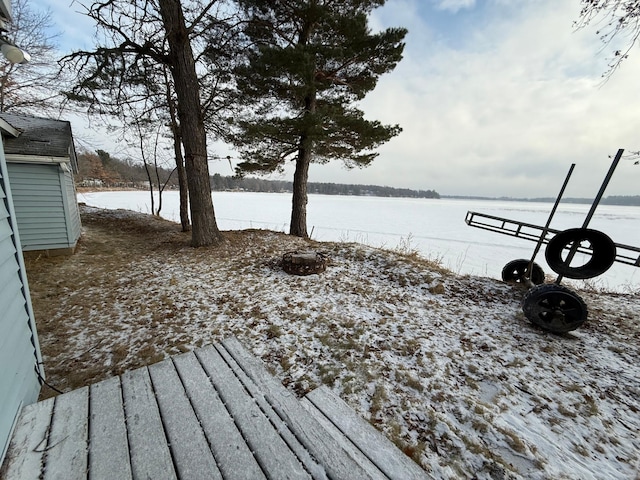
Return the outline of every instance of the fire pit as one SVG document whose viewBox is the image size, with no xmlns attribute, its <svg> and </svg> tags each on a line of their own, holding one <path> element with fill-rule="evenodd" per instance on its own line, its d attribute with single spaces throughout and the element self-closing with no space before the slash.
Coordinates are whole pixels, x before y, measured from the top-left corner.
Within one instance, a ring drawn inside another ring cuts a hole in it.
<svg viewBox="0 0 640 480">
<path fill-rule="evenodd" d="M 326 271 L 327 257 L 321 253 L 310 251 L 294 252 L 288 252 L 283 255 L 282 265 L 285 272 L 296 275 L 303 275 L 318 274 Z"/>
</svg>

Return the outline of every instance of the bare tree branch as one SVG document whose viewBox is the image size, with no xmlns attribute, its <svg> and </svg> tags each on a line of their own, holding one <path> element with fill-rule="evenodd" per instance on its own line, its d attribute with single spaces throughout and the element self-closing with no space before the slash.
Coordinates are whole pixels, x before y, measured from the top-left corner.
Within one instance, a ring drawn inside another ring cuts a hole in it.
<svg viewBox="0 0 640 480">
<path fill-rule="evenodd" d="M 580 18 L 573 25 L 578 29 L 584 28 L 595 23 L 601 25 L 597 32 L 604 46 L 613 50 L 612 57 L 609 61 L 608 69 L 603 74 L 605 81 L 609 78 L 620 68 L 622 63 L 628 56 L 640 37 L 640 2 L 636 0 L 581 0 Z"/>
</svg>

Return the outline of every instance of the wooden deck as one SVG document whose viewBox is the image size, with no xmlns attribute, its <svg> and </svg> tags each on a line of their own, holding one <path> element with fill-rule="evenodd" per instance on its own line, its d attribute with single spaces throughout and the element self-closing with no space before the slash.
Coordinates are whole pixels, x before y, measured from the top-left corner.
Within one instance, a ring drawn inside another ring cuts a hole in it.
<svg viewBox="0 0 640 480">
<path fill-rule="evenodd" d="M 404 480 L 429 478 L 425 472 L 328 389 L 320 387 L 300 401 L 269 374 L 262 363 L 250 354 L 233 338 L 221 343 L 178 356 L 23 408 L 0 475 L 5 480 L 56 479 L 239 479 L 400 479 Z"/>
</svg>

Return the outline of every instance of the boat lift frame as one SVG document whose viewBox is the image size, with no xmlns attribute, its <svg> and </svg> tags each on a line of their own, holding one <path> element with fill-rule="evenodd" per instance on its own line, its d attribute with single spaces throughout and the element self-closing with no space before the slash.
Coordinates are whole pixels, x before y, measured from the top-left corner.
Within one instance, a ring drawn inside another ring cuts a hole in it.
<svg viewBox="0 0 640 480">
<path fill-rule="evenodd" d="M 550 228 L 550 224 L 563 195 L 575 166 L 572 164 L 544 227 L 518 221 L 471 211 L 466 212 L 465 222 L 470 226 L 501 234 L 536 242 L 535 250 L 530 260 L 520 259 L 509 262 L 502 271 L 502 280 L 509 282 L 513 282 L 525 285 L 530 288 L 523 299 L 522 305 L 525 315 L 532 323 L 555 333 L 564 333 L 580 327 L 587 319 L 587 306 L 579 295 L 560 284 L 563 278 L 585 279 L 597 277 L 608 270 L 614 262 L 640 267 L 640 247 L 614 243 L 605 233 L 587 228 L 603 196 L 605 190 L 625 150 L 619 149 L 581 228 L 568 229 L 562 231 Z M 541 267 L 535 263 L 535 259 L 542 245 L 546 245 L 545 256 L 549 265 L 558 275 L 554 284 L 545 284 L 545 274 Z M 579 267 L 570 266 L 572 261 L 578 252 L 590 258 L 585 264 Z"/>
<path fill-rule="evenodd" d="M 537 242 L 542 241 L 543 244 L 548 244 L 552 237 L 562 232 L 556 229 L 543 227 L 527 223 L 471 211 L 467 211 L 465 222 L 470 226 L 514 237 Z M 615 243 L 616 249 L 615 261 L 621 263 L 633 266 L 640 267 L 640 247 L 636 247 L 618 243 Z M 593 251 L 589 246 L 585 246 L 579 245 L 577 252 L 592 256 Z"/>
</svg>

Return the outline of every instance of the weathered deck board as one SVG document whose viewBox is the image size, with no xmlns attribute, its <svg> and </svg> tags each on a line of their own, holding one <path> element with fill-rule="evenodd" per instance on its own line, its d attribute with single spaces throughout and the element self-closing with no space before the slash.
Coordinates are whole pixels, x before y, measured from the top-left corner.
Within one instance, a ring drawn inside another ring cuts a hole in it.
<svg viewBox="0 0 640 480">
<path fill-rule="evenodd" d="M 300 401 L 268 373 L 263 363 L 254 357 L 233 338 L 216 345 L 184 354 L 24 408 L 19 418 L 0 476 L 3 480 L 78 479 L 158 479 L 163 480 L 186 479 L 256 480 L 309 479 L 328 480 L 429 478 L 423 471 L 329 390 L 321 388 Z"/>
<path fill-rule="evenodd" d="M 225 348 L 217 345 L 217 351 L 225 360 L 230 368 L 247 391 L 255 400 L 257 404 L 283 439 L 314 479 L 319 480 L 326 480 L 327 476 L 325 469 L 314 459 L 310 453 L 289 428 L 288 426 L 274 410 L 272 406 L 265 397 L 264 392 L 260 390 L 246 374 L 241 367 Z"/>
<path fill-rule="evenodd" d="M 306 412 L 296 397 L 289 391 L 268 372 L 263 363 L 254 357 L 234 338 L 228 338 L 221 343 L 224 348 L 241 367 L 250 379 L 263 394 L 275 412 L 304 446 L 324 467 L 331 478 L 365 479 L 370 477 L 353 458 L 349 456 L 314 418 Z"/>
<path fill-rule="evenodd" d="M 147 368 L 126 372 L 122 377 L 122 387 L 129 443 L 132 471 L 135 479 L 173 480 L 177 479 L 164 431 L 160 415 Z"/>
<path fill-rule="evenodd" d="M 361 417 L 329 389 L 325 387 L 321 387 L 305 395 L 312 405 L 327 418 L 383 472 L 391 479 L 405 480 L 429 478 L 424 470 L 408 457 L 400 452 L 397 447 Z"/>
<path fill-rule="evenodd" d="M 365 454 L 337 429 L 337 427 L 328 419 L 305 397 L 301 399 L 301 403 L 306 410 L 312 415 L 352 458 L 359 464 L 372 480 L 377 479 L 385 480 L 389 478 L 374 464 L 370 460 Z"/>
<path fill-rule="evenodd" d="M 269 403 L 298 439 L 326 469 L 330 477 L 334 478 L 357 479 L 366 479 L 370 477 L 354 459 L 349 456 L 326 430 L 319 424 L 315 418 L 308 414 L 293 394 L 287 390 L 272 376 L 268 372 L 262 363 L 254 357 L 233 337 L 222 342 L 223 346 L 231 355 L 258 388 L 263 392 Z"/>
<path fill-rule="evenodd" d="M 174 363 L 211 447 L 221 472 L 225 480 L 242 480 L 251 479 L 260 480 L 266 478 L 263 473 L 230 415 L 194 353 L 190 352 L 174 358 Z"/>
<path fill-rule="evenodd" d="M 89 445 L 91 453 L 89 457 L 89 479 L 94 480 L 109 478 L 116 478 L 124 480 L 132 479 L 132 475 L 122 395 L 122 391 L 119 377 L 114 377 L 90 386 L 89 409 Z"/>
<path fill-rule="evenodd" d="M 265 471 L 271 473 L 270 478 L 292 479 L 296 478 L 307 479 L 312 478 L 269 421 L 262 410 L 257 405 L 255 399 L 246 394 L 244 387 L 236 377 L 229 375 L 221 366 L 226 364 L 214 347 L 199 350 L 196 354 L 230 412 L 261 467 Z"/>
<path fill-rule="evenodd" d="M 0 470 L 0 478 L 31 479 L 36 479 L 40 477 L 43 457 L 46 447 L 48 435 L 55 399 L 51 398 L 44 401 L 24 407 L 15 429 L 7 455 L 7 459 Z"/>
<path fill-rule="evenodd" d="M 174 460 L 179 478 L 198 480 L 223 480 L 217 467 L 216 462 L 194 411 L 185 393 L 183 386 L 171 360 L 169 359 L 150 366 L 149 371 Z"/>
<path fill-rule="evenodd" d="M 61 396 L 55 397 L 54 409 L 46 452 L 46 462 L 44 470 L 44 480 L 79 480 L 87 478 L 88 464 L 88 401 L 89 387 L 84 387 Z"/>
</svg>

